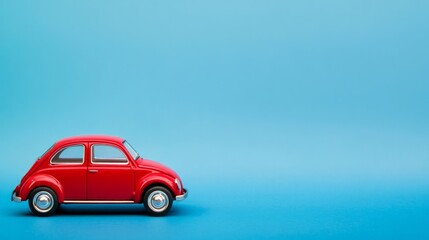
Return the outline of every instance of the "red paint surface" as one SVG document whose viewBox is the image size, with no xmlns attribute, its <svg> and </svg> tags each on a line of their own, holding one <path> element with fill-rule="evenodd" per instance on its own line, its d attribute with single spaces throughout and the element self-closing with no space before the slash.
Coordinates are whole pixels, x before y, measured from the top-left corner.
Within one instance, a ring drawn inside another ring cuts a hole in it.
<svg viewBox="0 0 429 240">
<path fill-rule="evenodd" d="M 91 135 L 66 138 L 59 141 L 37 161 L 33 165 L 15 189 L 17 196 L 26 201 L 33 188 L 44 186 L 52 189 L 56 192 L 60 204 L 66 200 L 132 200 L 137 203 L 141 202 L 142 195 L 149 186 L 158 185 L 162 185 L 168 188 L 172 192 L 173 196 L 184 194 L 183 187 L 180 192 L 175 182 L 176 177 L 181 181 L 178 175 L 171 169 L 159 163 L 141 158 L 134 160 L 123 144 L 124 139 L 116 137 L 100 135 Z M 107 164 L 93 163 L 91 160 L 91 153 L 90 149 L 93 144 L 105 144 L 114 146 L 121 150 L 126 156 L 128 163 L 124 164 Z M 84 162 L 81 164 L 51 164 L 50 160 L 56 153 L 65 147 L 79 144 L 84 146 Z"/>
</svg>

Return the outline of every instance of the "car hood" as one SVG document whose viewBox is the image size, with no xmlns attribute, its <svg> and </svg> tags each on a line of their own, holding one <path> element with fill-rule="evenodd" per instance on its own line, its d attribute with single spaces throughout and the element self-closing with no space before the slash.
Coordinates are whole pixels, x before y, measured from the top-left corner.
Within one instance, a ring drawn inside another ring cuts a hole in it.
<svg viewBox="0 0 429 240">
<path fill-rule="evenodd" d="M 138 167 L 148 169 L 154 170 L 158 171 L 163 172 L 175 178 L 178 178 L 178 174 L 174 171 L 168 167 L 162 164 L 152 160 L 140 158 L 136 162 L 138 166 Z"/>
</svg>

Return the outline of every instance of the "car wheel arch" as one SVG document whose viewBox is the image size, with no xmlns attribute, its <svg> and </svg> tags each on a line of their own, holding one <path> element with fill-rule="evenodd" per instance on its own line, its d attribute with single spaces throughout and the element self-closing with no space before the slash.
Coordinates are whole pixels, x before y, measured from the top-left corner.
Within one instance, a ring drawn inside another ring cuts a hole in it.
<svg viewBox="0 0 429 240">
<path fill-rule="evenodd" d="M 63 188 L 60 182 L 54 177 L 50 175 L 42 174 L 33 177 L 29 179 L 25 182 L 21 188 L 20 193 L 22 200 L 27 200 L 30 195 L 32 191 L 40 187 L 46 187 L 51 189 L 57 196 L 59 204 L 60 203 L 64 202 L 64 193 Z"/>
<path fill-rule="evenodd" d="M 161 178 L 156 176 L 151 176 L 153 177 L 146 177 L 141 179 L 137 184 L 137 188 L 135 196 L 135 202 L 138 203 L 142 203 L 144 194 L 151 188 L 155 186 L 159 186 L 164 187 L 169 190 L 172 196 L 176 196 L 175 192 L 173 190 L 174 185 L 174 180 L 170 180 L 165 178 Z"/>
</svg>

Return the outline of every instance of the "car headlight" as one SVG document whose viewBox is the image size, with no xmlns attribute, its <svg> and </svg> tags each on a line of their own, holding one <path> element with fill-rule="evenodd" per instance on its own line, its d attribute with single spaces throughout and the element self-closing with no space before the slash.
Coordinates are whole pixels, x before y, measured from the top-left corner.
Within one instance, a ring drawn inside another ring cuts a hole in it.
<svg viewBox="0 0 429 240">
<path fill-rule="evenodd" d="M 176 178 L 175 181 L 176 184 L 179 191 L 180 193 L 182 190 L 182 184 L 180 180 Z"/>
</svg>

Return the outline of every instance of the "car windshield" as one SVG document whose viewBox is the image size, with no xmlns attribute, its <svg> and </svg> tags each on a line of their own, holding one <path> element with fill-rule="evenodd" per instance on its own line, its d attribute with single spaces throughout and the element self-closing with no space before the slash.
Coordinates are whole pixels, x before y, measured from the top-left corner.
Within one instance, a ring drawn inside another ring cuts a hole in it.
<svg viewBox="0 0 429 240">
<path fill-rule="evenodd" d="M 139 158 L 140 156 L 139 155 L 130 144 L 126 141 L 123 142 L 123 143 L 126 148 L 128 151 L 132 156 L 134 160 L 140 159 Z"/>
</svg>

